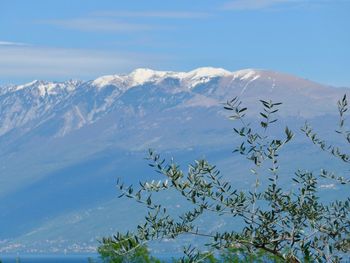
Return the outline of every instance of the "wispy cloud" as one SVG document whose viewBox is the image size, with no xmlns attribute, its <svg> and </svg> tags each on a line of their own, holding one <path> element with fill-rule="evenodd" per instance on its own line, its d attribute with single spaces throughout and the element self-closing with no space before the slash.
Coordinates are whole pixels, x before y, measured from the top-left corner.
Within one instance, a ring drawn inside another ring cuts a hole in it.
<svg viewBox="0 0 350 263">
<path fill-rule="evenodd" d="M 133 23 L 117 21 L 112 19 L 98 18 L 76 18 L 72 19 L 50 20 L 40 21 L 40 23 L 44 23 L 46 24 L 53 25 L 65 28 L 83 31 L 102 32 L 120 32 L 141 31 L 145 31 L 152 30 L 157 28 L 157 26 L 139 23 Z"/>
<path fill-rule="evenodd" d="M 102 16 L 114 17 L 127 18 L 151 18 L 172 19 L 197 19 L 206 18 L 211 16 L 211 14 L 204 12 L 197 12 L 177 11 L 101 11 L 93 13 L 93 15 Z"/>
<path fill-rule="evenodd" d="M 112 51 L 102 51 L 78 49 L 50 48 L 46 47 L 0 45 L 0 73 L 2 79 L 13 80 L 50 79 L 58 79 L 79 78 L 88 79 L 102 75 L 123 72 L 127 72 L 137 67 L 152 67 L 156 66 L 158 62 L 162 60 L 160 56 L 130 53 L 119 53 Z"/>
<path fill-rule="evenodd" d="M 171 11 L 112 11 L 100 11 L 92 13 L 85 17 L 62 19 L 57 19 L 38 21 L 38 23 L 52 25 L 64 28 L 82 31 L 99 32 L 124 32 L 145 31 L 167 29 L 173 28 L 162 23 L 158 20 L 179 19 L 177 20 L 190 19 L 196 19 L 205 18 L 211 16 L 209 13 L 201 12 Z M 158 19 L 156 22 L 151 19 Z M 145 22 L 145 19 L 150 20 Z"/>
<path fill-rule="evenodd" d="M 0 46 L 25 46 L 29 44 L 27 44 L 18 42 L 2 41 L 0 39 Z"/>
<path fill-rule="evenodd" d="M 233 1 L 226 2 L 223 6 L 224 9 L 229 10 L 250 10 L 263 9 L 267 8 L 284 4 L 292 5 L 299 4 L 305 2 L 309 2 L 306 0 L 231 0 Z"/>
</svg>

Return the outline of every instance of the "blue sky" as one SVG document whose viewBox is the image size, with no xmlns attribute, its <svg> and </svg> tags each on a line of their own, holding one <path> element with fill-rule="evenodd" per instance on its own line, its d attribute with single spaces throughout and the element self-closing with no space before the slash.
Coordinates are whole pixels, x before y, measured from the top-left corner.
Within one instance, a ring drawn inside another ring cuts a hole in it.
<svg viewBox="0 0 350 263">
<path fill-rule="evenodd" d="M 89 80 L 102 75 L 118 73 L 127 73 L 138 67 L 148 67 L 153 69 L 185 71 L 204 66 L 222 67 L 232 71 L 245 68 L 267 69 L 286 72 L 323 83 L 338 86 L 350 86 L 350 0 L 175 0 L 127 0 L 58 0 L 54 1 L 42 0 L 0 0 L 0 84 L 21 83 L 37 79 L 55 80 L 78 79 Z"/>
</svg>

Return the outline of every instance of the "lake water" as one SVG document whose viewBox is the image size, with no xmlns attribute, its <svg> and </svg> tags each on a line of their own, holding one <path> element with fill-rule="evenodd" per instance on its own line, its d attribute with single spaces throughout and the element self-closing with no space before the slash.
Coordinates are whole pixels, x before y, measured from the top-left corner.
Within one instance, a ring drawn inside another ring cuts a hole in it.
<svg viewBox="0 0 350 263">
<path fill-rule="evenodd" d="M 0 255 L 1 262 L 4 263 L 102 263 L 102 262 L 98 255 L 94 254 L 89 254 L 87 255 L 23 255 L 19 256 L 11 255 Z M 166 255 L 157 255 L 157 257 L 165 262 L 172 262 L 172 256 Z"/>
<path fill-rule="evenodd" d="M 89 263 L 91 262 L 96 263 L 100 263 L 103 261 L 99 260 L 99 259 L 97 255 L 42 255 L 38 256 L 34 255 L 29 255 L 25 256 L 0 256 L 2 263 Z"/>
</svg>

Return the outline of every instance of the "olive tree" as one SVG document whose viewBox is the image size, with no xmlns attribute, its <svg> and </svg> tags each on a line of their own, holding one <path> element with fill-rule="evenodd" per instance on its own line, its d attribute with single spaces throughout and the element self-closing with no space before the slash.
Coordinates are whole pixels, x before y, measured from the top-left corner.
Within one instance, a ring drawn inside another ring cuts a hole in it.
<svg viewBox="0 0 350 263">
<path fill-rule="evenodd" d="M 262 252 L 267 255 L 284 262 L 339 262 L 350 250 L 350 199 L 322 203 L 318 190 L 318 184 L 321 177 L 338 182 L 349 192 L 349 179 L 337 176 L 326 168 L 317 173 L 295 168 L 295 174 L 291 177 L 292 187 L 285 189 L 280 182 L 279 155 L 282 148 L 293 141 L 294 133 L 287 127 L 283 128 L 283 137 L 278 138 L 269 134 L 269 128 L 279 122 L 276 117 L 281 103 L 260 100 L 262 107 L 258 126 L 247 122 L 247 109 L 237 97 L 226 103 L 224 107 L 230 114 L 230 118 L 238 124 L 233 131 L 241 140 L 234 151 L 252 163 L 251 173 L 255 176 L 254 186 L 248 190 L 238 190 L 230 182 L 225 180 L 216 167 L 205 160 L 197 160 L 190 164 L 187 171 L 183 171 L 177 163 L 172 160 L 168 162 L 153 150 L 149 150 L 148 160 L 151 167 L 164 176 L 164 180 L 154 182 L 140 182 L 140 186 L 137 190 L 132 186 L 126 186 L 118 180 L 118 187 L 122 196 L 134 199 L 147 207 L 148 211 L 143 224 L 137 225 L 135 232 L 117 233 L 112 237 L 104 239 L 103 244 L 118 244 L 113 252 L 121 256 L 129 254 L 150 241 L 167 238 L 174 239 L 184 234 L 206 238 L 206 252 L 203 253 L 191 246 L 184 249 L 184 256 L 180 262 L 206 262 L 211 255 L 227 251 L 245 251 L 245 253 L 254 255 Z M 219 216 L 224 215 L 242 220 L 244 226 L 228 231 L 207 232 L 198 226 L 198 219 L 205 213 L 212 213 Z M 172 216 L 165 205 L 154 201 L 151 193 L 171 190 L 175 191 L 191 203 L 189 210 L 177 217 Z M 320 150 L 328 152 L 343 162 L 350 163 L 350 157 L 339 148 L 321 139 L 307 122 L 301 130 Z M 350 132 L 345 127 L 345 115 L 348 110 L 348 103 L 345 95 L 338 103 L 339 117 L 339 126 L 336 131 L 350 144 Z"/>
</svg>

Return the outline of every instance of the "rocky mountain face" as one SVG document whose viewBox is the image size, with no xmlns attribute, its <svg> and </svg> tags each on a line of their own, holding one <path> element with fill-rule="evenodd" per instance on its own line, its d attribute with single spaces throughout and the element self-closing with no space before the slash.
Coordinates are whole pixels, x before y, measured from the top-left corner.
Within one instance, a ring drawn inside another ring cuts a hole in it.
<svg viewBox="0 0 350 263">
<path fill-rule="evenodd" d="M 2 247 L 0 252 L 29 251 L 35 245 L 44 251 L 65 250 L 90 251 L 96 244 L 96 239 L 111 232 L 121 226 L 128 226 L 127 216 L 139 214 L 137 210 L 133 211 L 127 203 L 116 200 L 117 192 L 114 186 L 118 176 L 131 183 L 156 177 L 143 159 L 148 148 L 154 148 L 168 157 L 175 156 L 182 165 L 188 163 L 197 158 L 205 157 L 219 164 L 226 173 L 228 178 L 242 187 L 247 187 L 245 167 L 230 155 L 236 141 L 232 135 L 233 123 L 228 121 L 222 103 L 238 96 L 248 108 L 248 119 L 256 121 L 261 110 L 259 99 L 283 102 L 279 115 L 282 125 L 287 124 L 297 132 L 306 119 L 315 124 L 322 132 L 329 127 L 332 133 L 337 122 L 336 102 L 346 93 L 350 93 L 348 89 L 330 87 L 286 74 L 262 70 L 244 70 L 233 72 L 217 68 L 200 68 L 189 72 L 156 71 L 148 69 L 138 69 L 127 75 L 104 76 L 92 81 L 74 81 L 59 82 L 34 81 L 24 85 L 4 87 L 0 89 L 0 218 Z M 316 151 L 301 135 L 296 137 L 296 145 L 286 152 L 286 168 L 307 164 L 313 169 L 318 169 L 323 163 L 322 155 L 317 161 L 312 156 Z M 308 158 L 302 158 L 295 152 L 307 154 Z M 77 230 L 72 232 L 72 225 Z"/>
</svg>

